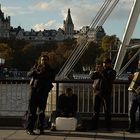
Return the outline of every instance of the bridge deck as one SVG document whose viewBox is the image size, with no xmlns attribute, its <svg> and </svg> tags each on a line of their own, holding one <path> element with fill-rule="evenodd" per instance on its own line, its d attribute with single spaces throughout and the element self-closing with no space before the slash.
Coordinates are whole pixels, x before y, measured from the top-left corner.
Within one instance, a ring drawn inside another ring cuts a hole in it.
<svg viewBox="0 0 140 140">
<path fill-rule="evenodd" d="M 0 140 L 94 140 L 103 140 L 108 139 L 115 140 L 138 140 L 140 137 L 140 132 L 132 133 L 124 132 L 126 131 L 119 129 L 121 130 L 113 130 L 113 132 L 108 132 L 103 129 L 99 129 L 98 131 L 80 132 L 74 132 L 54 131 L 46 130 L 44 135 L 35 135 L 31 136 L 26 134 L 24 130 L 20 128 L 1 128 L 0 131 Z"/>
</svg>

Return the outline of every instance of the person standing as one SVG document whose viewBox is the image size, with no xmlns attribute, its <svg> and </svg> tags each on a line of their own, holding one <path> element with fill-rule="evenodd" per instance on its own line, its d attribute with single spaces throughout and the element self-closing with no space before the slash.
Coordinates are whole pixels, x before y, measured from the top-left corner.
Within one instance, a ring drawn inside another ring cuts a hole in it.
<svg viewBox="0 0 140 140">
<path fill-rule="evenodd" d="M 130 85 L 128 89 L 130 96 L 130 100 L 131 100 L 130 104 L 129 117 L 129 128 L 125 131 L 132 133 L 134 133 L 136 128 L 136 114 L 138 107 L 139 109 L 139 119 L 138 124 L 139 122 L 138 126 L 140 130 L 140 59 L 138 63 L 138 68 L 137 72 L 133 73 L 135 74 L 130 74 L 128 78 L 129 80 L 130 81 L 131 81 Z"/>
<path fill-rule="evenodd" d="M 99 116 L 101 105 L 102 104 L 104 108 L 105 114 L 105 121 L 107 130 L 111 130 L 111 95 L 114 79 L 115 81 L 116 75 L 116 71 L 114 70 L 113 69 L 111 65 L 111 60 L 108 58 L 107 58 L 103 61 L 103 65 L 99 64 L 101 65 L 96 66 L 96 72 L 92 73 L 90 76 L 93 81 L 94 79 L 93 87 L 95 96 L 94 101 L 94 112 L 92 120 L 93 122 L 93 128 L 94 130 L 98 129 Z"/>
<path fill-rule="evenodd" d="M 53 69 L 50 67 L 49 62 L 49 58 L 47 54 L 42 54 L 39 59 L 37 64 L 32 68 L 30 72 L 28 72 L 28 76 L 31 77 L 32 77 L 30 82 L 31 90 L 29 101 L 28 110 L 29 115 L 28 116 L 28 121 L 26 129 L 26 133 L 30 135 L 34 135 L 35 133 L 33 132 L 37 118 L 37 112 L 38 110 L 39 126 L 40 134 L 42 134 L 44 133 L 44 129 L 43 127 L 45 116 L 45 112 L 48 95 L 48 94 L 53 87 L 52 83 L 55 77 L 55 75 Z"/>
</svg>

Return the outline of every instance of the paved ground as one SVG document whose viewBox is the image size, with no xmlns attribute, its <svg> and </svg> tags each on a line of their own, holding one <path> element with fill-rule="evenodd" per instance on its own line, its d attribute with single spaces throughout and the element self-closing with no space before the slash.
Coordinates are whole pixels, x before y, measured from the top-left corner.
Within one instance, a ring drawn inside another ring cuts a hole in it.
<svg viewBox="0 0 140 140">
<path fill-rule="evenodd" d="M 37 135 L 31 136 L 26 134 L 25 131 L 17 128 L 1 128 L 0 131 L 0 140 L 139 140 L 140 138 L 140 132 L 133 133 L 133 134 L 123 131 L 117 130 L 112 131 L 114 132 L 108 132 L 104 130 L 98 130 L 97 132 L 93 131 L 87 132 L 76 132 L 53 131 L 46 130 L 44 135 Z"/>
</svg>

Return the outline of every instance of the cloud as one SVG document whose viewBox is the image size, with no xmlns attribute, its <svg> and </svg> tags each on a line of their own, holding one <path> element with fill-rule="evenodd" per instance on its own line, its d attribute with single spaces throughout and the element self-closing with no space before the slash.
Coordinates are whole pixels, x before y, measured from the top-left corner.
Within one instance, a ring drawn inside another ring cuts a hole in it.
<svg viewBox="0 0 140 140">
<path fill-rule="evenodd" d="M 2 11 L 3 11 L 5 15 L 11 16 L 15 16 L 20 15 L 28 14 L 32 13 L 32 11 L 28 9 L 22 8 L 24 7 L 14 6 L 8 6 L 6 7 L 2 7 Z"/>
<path fill-rule="evenodd" d="M 79 29 L 86 25 L 86 26 L 90 25 L 91 22 L 95 16 L 98 11 L 100 7 L 100 4 L 102 3 L 96 3 L 92 4 L 87 1 L 83 1 L 85 0 L 81 1 L 78 3 L 74 5 L 64 5 L 66 6 L 62 9 L 61 10 L 61 14 L 64 20 L 65 19 L 66 19 L 68 9 L 69 7 L 71 11 L 71 15 L 74 25 L 75 25 L 75 29 Z"/>
<path fill-rule="evenodd" d="M 49 21 L 45 24 L 43 23 L 35 24 L 33 27 L 34 30 L 37 31 L 41 31 L 39 30 L 43 31 L 43 30 L 48 28 L 49 29 L 53 27 L 54 27 L 54 26 L 56 22 L 55 20 L 51 20 Z"/>
<path fill-rule="evenodd" d="M 120 1 L 112 12 L 110 17 L 112 17 L 109 19 L 114 20 L 119 20 L 117 21 L 122 20 L 126 20 L 128 17 L 133 3 L 132 0 L 129 0 L 125 1 L 127 0 L 123 0 L 121 1 Z"/>
<path fill-rule="evenodd" d="M 91 24 L 92 21 L 96 15 L 102 5 L 104 1 L 102 0 L 45 0 L 35 0 L 34 2 L 26 3 L 26 6 L 22 7 L 15 6 L 11 7 L 12 6 L 6 7 L 2 7 L 5 14 L 9 16 L 23 15 L 26 14 L 24 21 L 26 21 L 26 15 L 28 19 L 29 14 L 32 14 L 32 17 L 36 17 L 32 21 L 36 21 L 34 20 L 37 19 L 37 24 L 33 23 L 31 23 L 35 25 L 33 27 L 38 30 L 41 29 L 41 30 L 45 28 L 58 28 L 62 27 L 63 21 L 64 20 L 65 20 L 67 15 L 68 9 L 69 7 L 71 10 L 71 14 L 74 25 L 76 30 L 77 30 L 83 27 L 83 26 L 87 26 Z M 121 0 L 117 5 L 107 20 L 121 21 L 120 22 L 125 19 L 127 20 L 132 4 L 133 3 L 132 0 Z M 40 18 L 47 16 L 46 21 L 48 19 L 49 19 L 48 23 L 47 21 L 43 22 L 45 20 Z M 46 10 L 49 10 L 49 13 L 43 13 L 44 11 L 46 12 Z M 43 14 L 42 15 L 44 16 L 37 17 L 39 15 Z M 54 20 L 50 20 L 50 17 L 52 19 L 56 19 Z M 40 23 L 38 23 L 39 20 Z"/>
<path fill-rule="evenodd" d="M 32 6 L 32 8 L 39 10 L 47 10 L 49 8 L 49 4 L 45 2 L 41 1 L 42 2 L 39 2 Z"/>
<path fill-rule="evenodd" d="M 61 9 L 61 14 L 64 20 L 66 17 L 67 13 L 67 9 L 70 8 L 71 8 L 71 15 L 73 20 L 74 26 L 75 24 L 75 29 L 79 29 L 86 25 L 86 26 L 90 25 L 92 21 L 95 17 L 97 13 L 101 7 L 103 3 L 103 1 L 92 2 L 91 4 L 90 0 L 87 1 L 85 0 L 81 1 L 80 1 L 75 4 L 69 5 L 65 5 L 63 9 Z M 127 20 L 128 16 L 132 6 L 132 0 L 123 0 L 119 2 L 113 10 L 109 17 L 108 16 L 107 20 L 115 20 L 120 22 L 120 20 Z M 123 8 L 122 6 L 123 4 Z"/>
<path fill-rule="evenodd" d="M 44 24 L 42 23 L 38 24 L 37 24 L 33 26 L 33 29 L 36 31 L 42 31 L 48 27 Z"/>
<path fill-rule="evenodd" d="M 46 24 L 46 26 L 50 26 L 49 27 L 53 25 L 53 23 L 54 25 L 56 21 L 55 20 L 51 20 L 47 22 L 49 23 Z"/>
<path fill-rule="evenodd" d="M 44 1 L 40 1 L 35 3 L 34 5 L 30 6 L 31 8 L 29 9 L 42 10 L 48 10 L 52 11 L 62 9 L 63 6 L 71 4 L 72 0 L 58 0 L 60 1 L 56 0 L 50 0 L 46 2 Z"/>
</svg>

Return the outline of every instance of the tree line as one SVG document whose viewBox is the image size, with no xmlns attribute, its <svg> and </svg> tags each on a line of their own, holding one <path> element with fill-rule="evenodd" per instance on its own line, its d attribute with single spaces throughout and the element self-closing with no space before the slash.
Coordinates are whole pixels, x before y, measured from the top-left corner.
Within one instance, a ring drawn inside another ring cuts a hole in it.
<svg viewBox="0 0 140 140">
<path fill-rule="evenodd" d="M 64 63 L 68 58 L 72 52 L 75 47 L 76 47 L 77 41 L 76 39 L 70 39 L 62 42 L 58 42 L 54 41 L 44 42 L 43 44 L 39 44 L 35 45 L 30 42 L 23 40 L 12 39 L 14 38 L 10 39 L 1 39 L 0 42 L 0 58 L 4 58 L 5 60 L 5 67 L 10 68 L 16 68 L 21 71 L 28 71 L 34 64 L 35 63 L 42 52 L 47 52 L 49 56 L 51 66 L 58 72 Z M 76 66 L 74 67 L 74 71 L 77 72 L 83 72 L 83 67 L 94 67 L 96 62 L 101 60 L 105 57 L 109 57 L 114 61 L 115 61 L 118 49 L 118 45 L 119 39 L 114 35 L 110 36 L 105 36 L 101 41 L 97 42 L 91 42 L 88 48 L 80 59 Z M 135 53 L 131 51 L 132 52 L 129 52 L 125 58 L 125 62 L 126 61 Z"/>
</svg>

